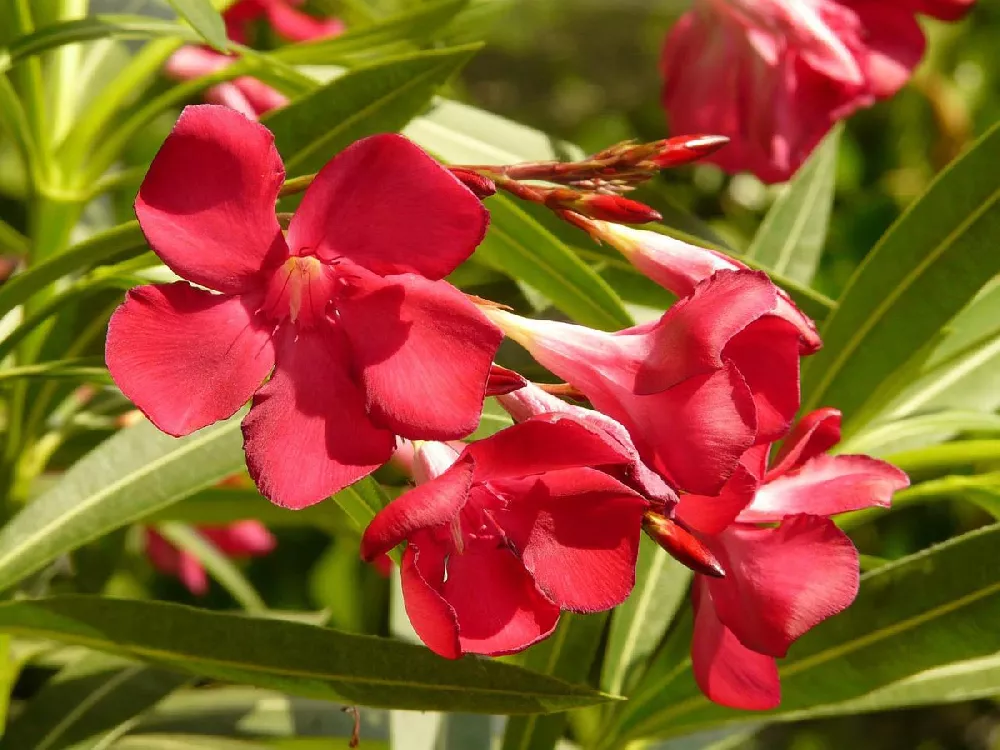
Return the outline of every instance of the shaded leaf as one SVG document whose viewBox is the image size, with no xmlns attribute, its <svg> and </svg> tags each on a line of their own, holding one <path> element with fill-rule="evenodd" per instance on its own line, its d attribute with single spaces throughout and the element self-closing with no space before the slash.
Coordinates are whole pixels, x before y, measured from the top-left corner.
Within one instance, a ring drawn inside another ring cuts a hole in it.
<svg viewBox="0 0 1000 750">
<path fill-rule="evenodd" d="M 211 0 L 167 0 L 181 18 L 187 21 L 198 34 L 213 47 L 220 51 L 225 51 L 229 44 L 224 23 L 220 14 L 212 5 Z"/>
</svg>

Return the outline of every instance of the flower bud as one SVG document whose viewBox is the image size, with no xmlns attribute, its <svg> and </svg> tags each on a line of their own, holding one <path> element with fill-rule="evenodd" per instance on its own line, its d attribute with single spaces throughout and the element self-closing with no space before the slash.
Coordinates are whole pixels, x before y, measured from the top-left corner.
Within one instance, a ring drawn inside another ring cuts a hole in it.
<svg viewBox="0 0 1000 750">
<path fill-rule="evenodd" d="M 660 168 L 666 168 L 683 165 L 710 155 L 729 143 L 729 137 L 718 135 L 686 135 L 665 139 L 657 143 L 657 153 L 650 160 Z"/>
<path fill-rule="evenodd" d="M 725 569 L 712 552 L 693 535 L 676 522 L 653 511 L 647 511 L 643 518 L 643 529 L 656 543 L 678 561 L 695 572 L 717 578 L 725 578 Z"/>
<path fill-rule="evenodd" d="M 413 478 L 416 484 L 420 485 L 441 475 L 455 462 L 459 454 L 455 449 L 446 443 L 434 441 L 413 441 L 415 453 L 413 464 Z"/>
<path fill-rule="evenodd" d="M 591 193 L 583 193 L 566 189 L 554 189 L 546 195 L 545 204 L 554 209 L 569 209 L 590 218 L 611 222 L 630 224 L 641 224 L 660 220 L 662 216 L 652 208 L 642 203 L 618 195 Z"/>
<path fill-rule="evenodd" d="M 452 167 L 448 170 L 476 195 L 480 200 L 491 196 L 496 193 L 496 185 L 492 180 L 472 170 Z"/>
<path fill-rule="evenodd" d="M 486 396 L 502 396 L 519 390 L 526 386 L 528 382 L 525 378 L 518 373 L 507 368 L 498 365 L 494 363 L 491 367 L 487 382 L 486 391 Z"/>
</svg>

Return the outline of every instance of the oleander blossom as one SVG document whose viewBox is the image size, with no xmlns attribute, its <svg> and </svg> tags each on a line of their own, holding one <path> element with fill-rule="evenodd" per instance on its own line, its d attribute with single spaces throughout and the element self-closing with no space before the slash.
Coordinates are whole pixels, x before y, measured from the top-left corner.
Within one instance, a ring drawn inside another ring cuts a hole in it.
<svg viewBox="0 0 1000 750">
<path fill-rule="evenodd" d="M 275 215 L 275 203 L 285 175 L 271 132 L 226 107 L 199 105 L 186 108 L 152 163 L 135 202 L 136 215 L 149 244 L 166 265 L 186 281 L 133 288 L 110 320 L 105 357 L 115 382 L 159 429 L 179 437 L 231 416 L 253 396 L 243 429 L 248 468 L 261 493 L 279 505 L 298 509 L 321 500 L 373 471 L 393 454 L 397 435 L 414 439 L 450 440 L 466 436 L 477 426 L 492 361 L 502 335 L 464 295 L 441 279 L 469 256 L 484 236 L 489 216 L 477 198 L 451 174 L 403 136 L 385 134 L 363 139 L 341 152 L 317 174 L 284 234 Z"/>
<path fill-rule="evenodd" d="M 715 496 L 681 495 L 675 517 L 694 533 L 718 559 L 727 575 L 720 579 L 697 574 L 692 594 L 695 612 L 692 663 L 698 685 L 712 701 L 735 708 L 757 711 L 776 707 L 781 699 L 776 659 L 784 656 L 792 643 L 811 628 L 850 605 L 858 590 L 859 565 L 857 552 L 849 538 L 837 528 L 829 516 L 873 506 L 888 506 L 893 493 L 909 485 L 907 475 L 888 463 L 863 455 L 829 455 L 825 452 L 840 440 L 840 414 L 834 409 L 822 409 L 806 415 L 785 440 L 781 450 L 768 465 L 769 446 L 756 446 L 747 453 L 721 493 Z"/>
<path fill-rule="evenodd" d="M 303 5 L 304 0 L 239 0 L 228 8 L 223 14 L 228 38 L 241 44 L 248 44 L 250 27 L 259 20 L 265 20 L 279 36 L 291 41 L 303 41 L 340 35 L 345 29 L 345 24 L 338 18 L 317 18 L 297 9 Z"/>
<path fill-rule="evenodd" d="M 361 546 L 363 559 L 372 560 L 406 540 L 400 571 L 405 606 L 412 625 L 425 644 L 439 655 L 455 659 L 464 653 L 496 655 L 518 652 L 552 633 L 561 610 L 592 612 L 609 609 L 623 602 L 633 587 L 642 516 L 649 504 L 644 497 L 597 467 L 630 465 L 634 458 L 615 440 L 564 414 L 537 416 L 465 447 L 460 454 L 444 443 L 428 443 L 419 447 L 415 470 L 418 486 L 392 502 L 376 515 L 364 533 Z"/>
<path fill-rule="evenodd" d="M 662 101 L 674 134 L 710 132 L 730 137 L 729 145 L 707 159 L 729 172 L 750 171 L 766 183 L 788 180 L 836 122 L 858 110 L 895 94 L 907 81 L 924 53 L 925 39 L 915 16 L 922 13 L 944 20 L 956 20 L 971 8 L 974 0 L 695 0 L 694 7 L 680 18 L 665 40 L 660 68 L 665 80 Z"/>
<path fill-rule="evenodd" d="M 145 550 L 150 563 L 162 573 L 177 577 L 193 595 L 202 596 L 207 593 L 209 584 L 207 572 L 199 560 L 193 555 L 176 547 L 153 529 L 146 527 L 145 532 Z M 276 540 L 267 528 L 257 521 L 245 520 L 222 526 L 201 526 L 196 531 L 226 556 L 235 559 L 264 556 L 275 548 Z"/>
</svg>

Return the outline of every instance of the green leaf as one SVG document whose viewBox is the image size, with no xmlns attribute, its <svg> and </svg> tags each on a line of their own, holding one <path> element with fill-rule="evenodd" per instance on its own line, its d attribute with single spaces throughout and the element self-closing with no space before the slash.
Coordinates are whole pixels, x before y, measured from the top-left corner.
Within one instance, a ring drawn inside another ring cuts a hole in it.
<svg viewBox="0 0 1000 750">
<path fill-rule="evenodd" d="M 28 58 L 67 45 L 107 38 L 133 39 L 140 38 L 173 37 L 187 41 L 199 41 L 200 37 L 185 27 L 170 21 L 142 16 L 102 15 L 66 21 L 45 26 L 34 32 L 15 39 L 4 51 L 0 51 L 0 73 Z"/>
<path fill-rule="evenodd" d="M 224 23 L 221 16 L 208 0 L 167 0 L 180 17 L 187 21 L 196 32 L 215 49 L 224 52 L 228 48 L 229 44 Z"/>
<path fill-rule="evenodd" d="M 9 224 L 0 219 L 0 254 L 25 254 L 29 248 L 29 241 L 24 235 Z"/>
<path fill-rule="evenodd" d="M 336 502 L 322 502 L 294 512 L 273 504 L 254 489 L 238 489 L 226 487 L 209 487 L 144 517 L 144 521 L 151 523 L 169 522 L 173 521 L 194 525 L 226 525 L 240 520 L 251 519 L 260 521 L 269 526 L 279 526 L 294 527 L 309 526 L 332 532 L 343 531 L 346 520 L 342 511 Z"/>
<path fill-rule="evenodd" d="M 245 577 L 233 561 L 206 538 L 191 527 L 174 522 L 159 524 L 156 528 L 157 532 L 175 547 L 197 559 L 213 579 L 225 588 L 230 594 L 246 611 L 258 613 L 266 609 L 266 605 L 251 583 Z"/>
<path fill-rule="evenodd" d="M 351 29 L 346 33 L 336 37 L 311 40 L 281 47 L 267 55 L 287 63 L 301 65 L 327 65 L 341 63 L 357 58 L 394 50 L 401 53 L 413 44 L 422 44 L 432 40 L 437 32 L 445 26 L 468 4 L 469 0 L 439 0 L 418 5 L 414 8 L 382 19 L 375 23 Z"/>
<path fill-rule="evenodd" d="M 1000 440 L 961 440 L 938 445 L 893 453 L 886 456 L 886 460 L 894 464 L 907 473 L 914 482 L 947 474 L 978 469 L 981 465 L 996 466 L 1000 460 Z"/>
<path fill-rule="evenodd" d="M 112 750 L 274 750 L 272 745 L 207 735 L 203 736 L 187 734 L 142 734 L 126 736 L 120 739 L 112 746 Z"/>
<path fill-rule="evenodd" d="M 962 661 L 995 655 L 1000 648 L 1000 629 L 993 627 L 1000 613 L 1000 582 L 996 577 L 996 549 L 1000 539 L 1000 524 L 992 525 L 884 566 L 863 576 L 859 597 L 847 611 L 822 623 L 797 641 L 779 664 L 782 686 L 782 705 L 776 710 L 754 715 L 764 719 L 808 718 L 811 709 L 865 697 L 927 670 Z M 712 704 L 700 694 L 688 668 L 644 684 L 626 707 L 623 737 L 680 735 L 747 719 L 747 714 Z"/>
<path fill-rule="evenodd" d="M 632 318 L 615 292 L 602 278 L 567 247 L 518 206 L 513 199 L 498 194 L 487 201 L 491 216 L 491 224 L 486 238 L 476 251 L 473 257 L 534 288 L 548 299 L 557 308 L 581 324 L 608 330 L 615 330 L 633 325 Z"/>
<path fill-rule="evenodd" d="M 525 667 L 541 675 L 552 675 L 575 682 L 582 682 L 587 678 L 602 636 L 608 612 L 586 615 L 564 612 L 555 633 L 546 640 L 527 650 L 523 663 Z M 564 732 L 567 718 L 564 713 L 548 716 L 533 716 L 522 718 L 514 718 L 508 721 L 504 736 L 503 750 L 551 750 Z"/>
<path fill-rule="evenodd" d="M 115 256 L 136 257 L 146 249 L 146 241 L 136 221 L 130 221 L 96 235 L 43 262 L 29 267 L 0 286 L 0 319 L 17 306 L 26 302 L 35 294 L 66 275 L 89 267 Z"/>
<path fill-rule="evenodd" d="M 510 714 L 556 711 L 603 702 L 607 697 L 584 686 L 570 684 L 500 662 L 474 658 L 444 660 L 425 648 L 393 640 L 345 633 L 306 624 L 219 613 L 172 604 L 78 596 L 69 596 L 0 604 L 0 631 L 51 639 L 133 657 L 214 679 L 275 689 L 292 694 L 347 703 L 418 710 L 473 711 Z"/>
<path fill-rule="evenodd" d="M 844 432 L 847 437 L 862 426 L 853 419 L 865 406 L 874 391 L 961 310 L 992 277 L 1000 271 L 1000 253 L 995 252 L 995 238 L 1000 232 L 1000 174 L 992 167 L 1000 158 L 1000 124 L 940 174 L 928 190 L 894 224 L 854 274 L 835 311 L 822 327 L 823 349 L 804 363 L 803 374 L 803 413 L 826 403 L 837 407 L 844 413 Z"/>
<path fill-rule="evenodd" d="M 191 680 L 190 676 L 141 664 L 119 657 L 96 653 L 86 653 L 47 681 L 10 724 L 0 744 L 1 750 L 18 750 L 22 748 L 37 750 L 81 750 L 99 747 L 111 735 L 122 732 L 130 721 Z"/>
<path fill-rule="evenodd" d="M 238 419 L 234 418 L 183 438 L 173 438 L 160 432 L 147 421 L 115 434 L 69 469 L 58 484 L 28 505 L 0 530 L 0 590 L 7 589 L 61 556 L 113 530 L 133 522 L 243 469 L 242 437 Z"/>
<path fill-rule="evenodd" d="M 12 380 L 25 378 L 30 379 L 70 379 L 93 383 L 110 384 L 111 380 L 107 370 L 103 365 L 103 358 L 84 357 L 64 360 L 50 361 L 20 367 L 0 368 L 0 384 Z"/>
<path fill-rule="evenodd" d="M 941 442 L 957 433 L 966 432 L 1000 434 L 1000 415 L 969 411 L 951 410 L 931 414 L 916 416 L 878 424 L 862 431 L 847 441 L 836 446 L 836 452 L 845 454 L 856 453 L 866 453 L 876 455 L 885 455 L 884 447 L 896 443 L 920 438 Z"/>
<path fill-rule="evenodd" d="M 628 599 L 614 611 L 602 670 L 601 689 L 613 694 L 624 694 L 641 675 L 650 658 L 660 643 L 685 600 L 691 579 L 691 571 L 676 561 L 647 536 L 642 535 L 636 572 L 636 584 Z"/>
<path fill-rule="evenodd" d="M 805 285 L 810 283 L 818 267 L 827 233 L 834 197 L 838 148 L 842 127 L 838 126 L 832 130 L 799 169 L 767 213 L 743 259 L 752 260 L 768 270 Z"/>
<path fill-rule="evenodd" d="M 351 519 L 359 531 L 363 532 L 377 512 L 389 504 L 389 499 L 382 487 L 372 477 L 366 477 L 336 494 L 333 498 Z M 397 564 L 401 561 L 399 549 L 394 549 L 388 554 Z"/>
<path fill-rule="evenodd" d="M 437 88 L 451 78 L 479 49 L 478 44 L 462 47 L 429 51 L 383 60 L 369 66 L 359 67 L 264 117 L 262 121 L 274 133 L 276 144 L 290 175 L 298 175 L 316 171 L 338 152 L 357 139 L 379 132 L 397 131 L 427 105 Z"/>
</svg>

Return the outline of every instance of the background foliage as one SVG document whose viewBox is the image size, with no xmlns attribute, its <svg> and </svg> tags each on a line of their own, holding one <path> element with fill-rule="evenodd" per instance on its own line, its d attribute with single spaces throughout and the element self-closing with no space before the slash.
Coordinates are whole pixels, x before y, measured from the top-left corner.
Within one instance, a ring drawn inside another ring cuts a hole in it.
<svg viewBox="0 0 1000 750">
<path fill-rule="evenodd" d="M 635 594 L 611 616 L 566 617 L 554 637 L 514 659 L 446 662 L 413 644 L 396 586 L 357 559 L 358 530 L 402 485 L 390 468 L 306 512 L 283 512 L 250 490 L 216 485 L 243 468 L 235 420 L 175 441 L 144 423 L 121 428 L 128 403 L 110 386 L 101 356 L 105 323 L 125 287 L 170 275 L 147 250 L 129 207 L 145 168 L 182 107 L 218 78 L 249 72 L 294 98 L 290 107 L 267 117 L 292 177 L 312 170 L 358 136 L 400 128 L 437 156 L 453 163 L 505 163 L 590 152 L 626 138 L 653 140 L 665 134 L 656 64 L 662 38 L 684 2 L 549 0 L 311 0 L 311 8 L 343 17 L 351 32 L 334 40 L 281 47 L 264 32 L 254 52 L 214 79 L 172 84 L 157 72 L 180 41 L 224 44 L 217 16 L 205 1 L 2 0 L 0 21 L 0 253 L 19 272 L 0 286 L 0 424 L 4 431 L 0 502 L 0 711 L 10 718 L 0 748 L 297 748 L 338 746 L 352 731 L 339 703 L 381 707 L 361 710 L 363 747 L 448 748 L 551 748 L 559 737 L 591 748 L 616 748 L 633 739 L 661 748 L 990 748 L 998 743 L 1000 568 L 996 563 L 1000 513 L 1000 207 L 1000 47 L 1000 6 L 985 0 L 960 25 L 927 24 L 930 56 L 901 95 L 855 117 L 824 144 L 789 187 L 768 188 L 746 175 L 729 178 L 709 165 L 678 169 L 639 192 L 665 216 L 663 230 L 726 249 L 769 271 L 820 324 L 826 347 L 806 365 L 803 403 L 835 405 L 845 412 L 845 452 L 870 452 L 901 465 L 915 481 L 888 512 L 860 513 L 843 520 L 864 556 L 867 573 L 856 605 L 803 638 L 781 664 L 785 701 L 772 714 L 745 714 L 711 705 L 699 695 L 686 661 L 690 632 L 685 571 L 654 545 L 644 546 Z M 670 297 L 578 232 L 529 207 L 495 196 L 489 237 L 452 281 L 475 294 L 608 330 L 648 318 L 669 304 Z M 141 527 L 154 524 L 203 559 L 215 582 L 202 600 L 153 571 L 140 550 Z M 198 544 L 192 525 L 257 517 L 278 533 L 276 552 L 241 567 Z M 489 403 L 478 437 L 506 424 Z M 504 356 L 523 370 L 531 366 L 513 346 Z"/>
</svg>

